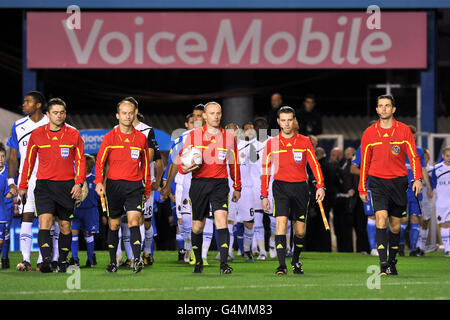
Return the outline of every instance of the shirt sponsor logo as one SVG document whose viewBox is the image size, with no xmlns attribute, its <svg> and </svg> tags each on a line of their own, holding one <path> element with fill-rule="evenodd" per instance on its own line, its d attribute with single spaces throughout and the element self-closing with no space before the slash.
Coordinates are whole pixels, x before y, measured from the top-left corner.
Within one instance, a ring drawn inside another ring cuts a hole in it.
<svg viewBox="0 0 450 320">
<path fill-rule="evenodd" d="M 61 148 L 61 157 L 64 159 L 68 158 L 69 154 L 69 148 Z"/>
<path fill-rule="evenodd" d="M 131 152 L 131 157 L 133 160 L 137 160 L 139 157 L 139 150 L 132 149 Z"/>
<path fill-rule="evenodd" d="M 394 145 L 391 150 L 392 152 L 392 154 L 397 155 L 400 153 L 400 147 L 398 145 Z"/>
<path fill-rule="evenodd" d="M 293 151 L 294 159 L 296 163 L 297 163 L 301 162 L 302 158 L 302 152 L 299 152 Z"/>
</svg>

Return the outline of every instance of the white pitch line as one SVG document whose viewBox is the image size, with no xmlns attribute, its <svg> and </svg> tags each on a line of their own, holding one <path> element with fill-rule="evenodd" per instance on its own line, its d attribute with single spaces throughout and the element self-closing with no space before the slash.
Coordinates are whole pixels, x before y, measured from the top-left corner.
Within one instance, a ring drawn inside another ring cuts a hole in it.
<svg viewBox="0 0 450 320">
<path fill-rule="evenodd" d="M 211 286 L 189 287 L 163 288 L 127 288 L 105 289 L 98 289 L 50 290 L 26 291 L 4 292 L 0 292 L 0 295 L 22 295 L 45 294 L 55 294 L 100 293 L 127 292 L 154 292 L 177 291 L 183 290 L 188 291 L 214 290 L 235 289 L 261 289 L 272 288 L 295 287 L 309 287 L 332 286 L 350 287 L 355 286 L 366 286 L 366 282 L 362 283 L 319 284 L 288 284 L 266 285 L 227 286 Z M 401 282 L 397 283 L 382 283 L 381 286 L 397 286 L 420 285 L 445 285 L 450 284 L 450 282 Z M 443 298 L 445 297 L 437 297 L 437 299 Z"/>
</svg>

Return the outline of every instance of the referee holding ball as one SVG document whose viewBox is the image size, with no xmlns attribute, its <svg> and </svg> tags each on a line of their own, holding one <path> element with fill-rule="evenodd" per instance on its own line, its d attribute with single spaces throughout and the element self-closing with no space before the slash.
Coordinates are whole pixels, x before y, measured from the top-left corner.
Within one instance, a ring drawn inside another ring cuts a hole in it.
<svg viewBox="0 0 450 320">
<path fill-rule="evenodd" d="M 241 195 L 241 188 L 240 169 L 237 158 L 237 144 L 233 135 L 220 126 L 222 114 L 221 106 L 215 102 L 210 102 L 204 105 L 203 119 L 207 122 L 204 126 L 191 131 L 179 155 L 188 147 L 196 147 L 202 151 L 202 163 L 200 167 L 194 164 L 188 167 L 178 160 L 178 168 L 180 173 L 185 174 L 192 172 L 192 180 L 189 194 L 192 210 L 192 232 L 191 236 L 192 246 L 196 261 L 193 273 L 201 273 L 203 269 L 202 251 L 203 233 L 206 218 L 211 210 L 214 215 L 215 223 L 218 233 L 218 238 L 220 257 L 220 274 L 231 274 L 233 269 L 227 264 L 230 236 L 227 223 L 228 213 L 228 197 L 229 193 L 227 163 L 229 164 L 230 175 L 234 182 L 233 186 L 234 190 L 232 201 L 237 202 Z"/>
<path fill-rule="evenodd" d="M 377 106 L 376 110 L 379 116 L 378 122 L 367 128 L 363 135 L 361 143 L 361 166 L 359 188 L 360 197 L 365 204 L 369 201 L 366 183 L 368 178 L 376 220 L 376 234 L 375 238 L 380 260 L 380 276 L 398 275 L 396 267 L 397 260 L 395 258 L 399 248 L 401 220 L 402 214 L 406 212 L 408 183 L 408 171 L 405 164 L 406 156 L 408 156 L 414 176 L 414 181 L 412 188 L 416 198 L 422 189 L 422 169 L 419 155 L 417 153 L 414 136 L 408 126 L 394 119 L 396 108 L 393 96 L 389 95 L 382 95 L 377 98 Z M 389 239 L 386 232 L 388 219 L 389 217 Z M 389 261 L 387 255 L 388 243 L 389 245 Z"/>
<path fill-rule="evenodd" d="M 141 271 L 144 265 L 140 256 L 142 239 L 139 227 L 143 205 L 150 195 L 151 189 L 151 177 L 149 159 L 149 151 L 147 137 L 132 126 L 136 116 L 136 106 L 131 99 L 124 99 L 118 103 L 116 117 L 120 124 L 105 135 L 97 156 L 95 177 L 96 191 L 100 196 L 104 195 L 106 188 L 106 200 L 108 213 L 109 231 L 107 240 L 110 257 L 110 263 L 105 272 L 117 272 L 116 254 L 119 241 L 118 235 L 121 221 L 121 216 L 125 207 L 130 233 L 130 241 L 135 259 L 133 272 L 137 273 Z M 107 165 L 106 175 L 107 181 L 104 187 L 104 171 Z"/>
<path fill-rule="evenodd" d="M 39 218 L 39 225 L 38 242 L 43 260 L 40 271 L 44 273 L 52 273 L 51 260 L 52 251 L 51 244 L 50 229 L 54 222 L 54 216 L 58 218 L 60 233 L 58 242 L 59 254 L 57 272 L 66 272 L 68 265 L 67 256 L 71 246 L 71 223 L 76 199 L 80 198 L 86 174 L 84 151 L 84 143 L 78 131 L 73 127 L 65 124 L 66 114 L 66 104 L 62 99 L 54 98 L 47 103 L 47 115 L 49 123 L 34 130 L 31 134 L 27 149 L 27 153 L 22 172 L 19 193 L 22 199 L 26 194 L 30 177 L 33 171 L 37 158 L 39 159 L 36 184 L 34 191 L 36 214 Z"/>
</svg>

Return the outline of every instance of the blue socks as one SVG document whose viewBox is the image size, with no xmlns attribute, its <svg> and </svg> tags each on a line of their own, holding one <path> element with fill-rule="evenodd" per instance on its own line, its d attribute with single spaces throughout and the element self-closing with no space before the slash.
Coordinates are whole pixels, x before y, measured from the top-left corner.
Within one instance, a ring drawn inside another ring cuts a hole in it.
<svg viewBox="0 0 450 320">
<path fill-rule="evenodd" d="M 416 248 L 417 243 L 419 235 L 419 224 L 413 223 L 411 223 L 410 228 L 410 239 L 411 251 L 414 251 Z"/>
<path fill-rule="evenodd" d="M 234 233 L 237 237 L 237 241 L 239 249 L 242 255 L 243 253 L 244 255 L 244 224 L 242 223 L 237 223 L 235 226 L 235 231 Z"/>
<path fill-rule="evenodd" d="M 399 244 L 402 245 L 406 244 L 405 243 L 405 234 L 407 226 L 407 224 L 403 224 L 402 222 L 401 226 L 400 235 L 400 240 Z"/>
<path fill-rule="evenodd" d="M 85 237 L 87 249 L 87 256 L 88 260 L 92 263 L 93 262 L 94 246 L 94 236 L 92 235 Z"/>
<path fill-rule="evenodd" d="M 377 249 L 375 237 L 376 233 L 376 221 L 373 219 L 368 219 L 367 224 L 367 232 L 370 245 L 371 250 L 372 249 Z"/>
<path fill-rule="evenodd" d="M 79 260 L 78 253 L 79 248 L 79 244 L 78 235 L 72 235 L 72 241 L 71 246 L 72 256 L 74 260 Z"/>
</svg>

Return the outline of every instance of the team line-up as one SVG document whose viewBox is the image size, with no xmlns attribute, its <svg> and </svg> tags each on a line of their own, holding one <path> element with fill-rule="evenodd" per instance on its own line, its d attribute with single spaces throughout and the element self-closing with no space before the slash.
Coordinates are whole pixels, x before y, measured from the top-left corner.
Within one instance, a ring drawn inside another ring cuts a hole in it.
<svg viewBox="0 0 450 320">
<path fill-rule="evenodd" d="M 193 273 L 202 273 L 206 254 L 203 244 L 204 232 L 211 232 L 213 220 L 216 228 L 221 274 L 230 274 L 234 270 L 228 263 L 232 258 L 232 221 L 241 221 L 244 225 L 244 252 L 250 262 L 253 258 L 251 248 L 255 229 L 260 228 L 262 223 L 254 212 L 270 213 L 275 221 L 274 240 L 279 265 L 275 272 L 278 276 L 287 274 L 286 257 L 287 240 L 286 235 L 292 226 L 294 232 L 291 265 L 293 274 L 304 274 L 300 256 L 305 244 L 306 221 L 311 191 L 315 192 L 314 198 L 321 208 L 324 227 L 329 229 L 322 205 L 325 195 L 325 181 L 311 139 L 296 132 L 295 110 L 288 106 L 279 108 L 277 115 L 280 134 L 265 137 L 259 133 L 268 128 L 265 120 L 247 123 L 241 131 L 233 122 L 221 128 L 222 108 L 218 102 L 197 105 L 186 118 L 186 131 L 172 144 L 167 167 L 163 167 L 153 129 L 139 120 L 138 102 L 132 97 L 123 98 L 116 106 L 118 125 L 106 134 L 96 157 L 84 154 L 84 143 L 77 129 L 66 123 L 67 105 L 62 99 L 54 98 L 47 102 L 41 93 L 34 91 L 24 96 L 23 111 L 27 116 L 14 123 L 7 144 L 10 150 L 7 171 L 5 165 L 6 151 L 3 146 L 0 151 L 1 184 L 0 247 L 6 239 L 12 217 L 8 205 L 17 195 L 22 201 L 21 252 L 24 260 L 17 265 L 20 271 L 30 271 L 31 231 L 34 215 L 39 218 L 38 244 L 39 250 L 38 266 L 41 272 L 66 272 L 68 253 L 77 256 L 77 231 L 84 230 L 88 253 L 88 266 L 94 264 L 92 233 L 98 232 L 97 201 L 101 202 L 108 219 L 107 244 L 111 261 L 105 271 L 112 273 L 118 270 L 117 254 L 121 251 L 120 238 L 127 239 L 126 252 L 134 272 L 139 273 L 146 264 L 152 264 L 150 249 L 153 236 L 152 217 L 155 190 L 159 190 L 162 198 L 168 198 L 175 181 L 175 199 L 179 230 L 183 238 L 186 251 L 185 260 L 194 265 Z M 399 250 L 401 221 L 412 195 L 418 200 L 425 180 L 428 194 L 436 188 L 436 213 L 446 256 L 450 255 L 449 241 L 450 207 L 447 200 L 450 193 L 450 146 L 444 149 L 441 162 L 432 167 L 430 171 L 424 170 L 423 151 L 416 147 L 414 136 L 409 127 L 395 119 L 396 104 L 391 94 L 377 97 L 376 111 L 380 119 L 369 125 L 363 135 L 357 155 L 360 178 L 358 188 L 361 201 L 371 205 L 376 226 L 375 241 L 380 263 L 380 275 L 398 275 L 396 256 Z M 264 248 L 264 236 L 256 240 Z M 265 260 L 265 249 L 257 259 Z"/>
</svg>

